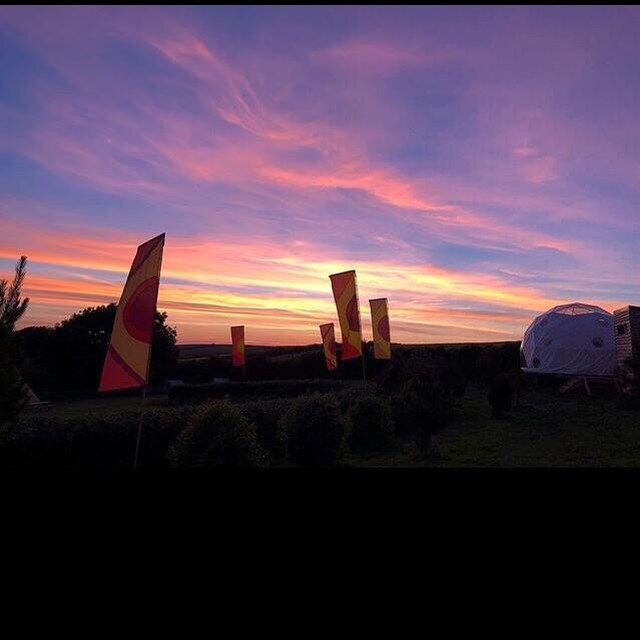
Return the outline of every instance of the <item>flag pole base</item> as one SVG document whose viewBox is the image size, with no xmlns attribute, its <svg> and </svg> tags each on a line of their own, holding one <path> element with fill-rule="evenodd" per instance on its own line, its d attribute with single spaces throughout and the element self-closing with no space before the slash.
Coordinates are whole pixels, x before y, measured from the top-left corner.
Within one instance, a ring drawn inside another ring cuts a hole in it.
<svg viewBox="0 0 640 640">
<path fill-rule="evenodd" d="M 140 445 L 141 441 L 142 428 L 145 405 L 146 395 L 146 387 L 147 386 L 143 387 L 139 418 L 136 444 L 133 467 L 134 469 L 137 468 L 138 462 Z"/>
</svg>

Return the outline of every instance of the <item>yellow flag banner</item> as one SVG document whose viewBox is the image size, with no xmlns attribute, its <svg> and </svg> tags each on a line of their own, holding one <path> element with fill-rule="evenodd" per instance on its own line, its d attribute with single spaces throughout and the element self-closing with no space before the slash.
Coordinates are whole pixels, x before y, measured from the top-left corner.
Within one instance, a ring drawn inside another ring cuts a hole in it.
<svg viewBox="0 0 640 640">
<path fill-rule="evenodd" d="M 355 269 L 341 273 L 330 275 L 333 293 L 341 329 L 342 339 L 342 350 L 341 359 L 346 360 L 362 356 L 362 342 Z"/>
<path fill-rule="evenodd" d="M 390 329 L 388 311 L 388 300 L 384 298 L 369 300 L 371 312 L 374 347 L 374 357 L 377 359 L 391 359 L 391 354 Z"/>
<path fill-rule="evenodd" d="M 334 323 L 329 323 L 320 325 L 320 329 L 323 345 L 325 360 L 328 371 L 337 370 L 337 361 L 335 337 Z"/>
<path fill-rule="evenodd" d="M 156 308 L 165 234 L 161 234 L 139 246 L 118 304 L 109 346 L 105 359 L 99 387 L 99 391 L 106 391 L 147 386 L 148 378 L 154 317 Z"/>
<path fill-rule="evenodd" d="M 232 365 L 235 367 L 245 366 L 245 354 L 244 331 L 244 326 L 231 326 L 232 346 Z"/>
</svg>

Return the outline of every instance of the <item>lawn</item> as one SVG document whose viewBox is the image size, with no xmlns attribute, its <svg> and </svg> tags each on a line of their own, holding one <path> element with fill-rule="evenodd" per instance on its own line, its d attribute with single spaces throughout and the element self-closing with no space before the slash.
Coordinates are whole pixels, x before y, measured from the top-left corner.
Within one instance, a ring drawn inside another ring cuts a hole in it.
<svg viewBox="0 0 640 640">
<path fill-rule="evenodd" d="M 392 451 L 351 461 L 355 465 L 389 467 L 415 466 L 448 467 L 621 467 L 640 466 L 640 412 L 617 410 L 618 398 L 593 398 L 580 394 L 564 397 L 549 389 L 530 389 L 522 397 L 520 407 L 515 408 L 503 419 L 493 419 L 486 398 L 486 389 L 479 386 L 471 386 L 462 401 L 456 419 L 433 439 L 431 452 L 426 456 L 421 456 L 411 441 L 399 442 Z"/>
</svg>

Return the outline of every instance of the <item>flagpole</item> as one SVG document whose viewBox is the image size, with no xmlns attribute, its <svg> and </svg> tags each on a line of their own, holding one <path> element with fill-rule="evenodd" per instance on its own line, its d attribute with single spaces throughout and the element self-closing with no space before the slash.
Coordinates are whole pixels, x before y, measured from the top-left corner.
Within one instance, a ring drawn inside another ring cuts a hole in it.
<svg viewBox="0 0 640 640">
<path fill-rule="evenodd" d="M 143 388 L 141 401 L 137 437 L 133 469 L 137 468 L 138 459 L 141 440 L 142 426 L 145 406 L 146 392 L 146 384 Z"/>
</svg>

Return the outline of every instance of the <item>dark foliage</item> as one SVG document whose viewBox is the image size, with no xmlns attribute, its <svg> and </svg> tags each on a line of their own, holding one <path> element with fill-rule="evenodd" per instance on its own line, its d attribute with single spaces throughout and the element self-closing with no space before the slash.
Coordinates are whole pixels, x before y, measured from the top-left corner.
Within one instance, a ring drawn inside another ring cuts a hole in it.
<svg viewBox="0 0 640 640">
<path fill-rule="evenodd" d="M 314 346 L 282 355 L 276 350 L 270 351 L 268 357 L 260 355 L 247 359 L 247 379 L 252 380 L 263 380 L 267 381 L 278 380 L 302 380 L 324 378 L 330 379 L 334 377 L 327 371 L 323 353 L 318 347 Z"/>
<path fill-rule="evenodd" d="M 0 425 L 3 421 L 14 419 L 19 413 L 26 403 L 26 395 L 24 389 L 24 381 L 20 371 L 21 355 L 15 340 L 15 334 L 11 332 L 0 330 Z"/>
<path fill-rule="evenodd" d="M 489 389 L 487 398 L 492 410 L 492 416 L 496 418 L 502 418 L 504 413 L 510 410 L 512 406 L 514 392 L 513 385 L 510 379 L 506 374 L 501 373 L 496 375 Z"/>
<path fill-rule="evenodd" d="M 396 432 L 402 436 L 411 435 L 422 450 L 426 451 L 430 446 L 432 435 L 440 430 L 453 418 L 455 403 L 453 399 L 462 397 L 466 389 L 467 379 L 458 360 L 461 350 L 421 347 L 408 349 L 396 349 L 395 360 L 379 377 L 380 386 L 390 395 L 390 404 Z M 469 352 L 465 351 L 463 355 L 467 358 Z"/>
<path fill-rule="evenodd" d="M 393 424 L 391 418 L 391 414 L 388 403 L 378 396 L 370 394 L 354 398 L 349 408 L 348 415 L 350 423 L 350 443 L 352 448 L 357 451 L 376 451 L 381 450 L 388 446 L 392 439 L 393 433 Z"/>
<path fill-rule="evenodd" d="M 618 399 L 616 405 L 616 409 L 620 411 L 636 411 L 640 410 L 640 394 L 634 393 L 622 393 Z"/>
<path fill-rule="evenodd" d="M 255 425 L 250 422 L 238 407 L 225 400 L 213 400 L 204 404 L 194 412 L 170 453 L 170 458 L 174 466 L 192 468 L 228 467 L 256 467 L 265 466 L 267 459 L 266 453 L 259 443 Z"/>
<path fill-rule="evenodd" d="M 633 337 L 633 344 L 632 355 L 627 357 L 624 362 L 624 366 L 620 368 L 619 372 L 622 383 L 628 397 L 620 402 L 621 407 L 632 409 L 640 405 L 640 342 L 637 338 Z"/>
<path fill-rule="evenodd" d="M 280 435 L 286 443 L 286 453 L 289 460 L 303 466 L 331 466 L 339 464 L 346 451 L 346 445 L 348 434 L 348 423 L 343 415 L 337 398 L 332 394 L 314 394 L 309 396 L 304 396 L 292 401 L 290 407 L 280 420 Z"/>
<path fill-rule="evenodd" d="M 378 383 L 385 393 L 390 394 L 398 391 L 411 379 L 433 379 L 437 376 L 438 365 L 431 350 L 422 346 L 410 349 L 396 349 L 393 358 L 377 378 Z"/>
<path fill-rule="evenodd" d="M 254 424 L 257 430 L 258 439 L 261 446 L 272 454 L 278 456 L 284 456 L 284 448 L 282 440 L 278 435 L 278 426 L 281 418 L 289 407 L 289 401 L 280 399 L 273 400 L 264 400 L 244 403 L 240 408 L 250 422 Z"/>
<path fill-rule="evenodd" d="M 492 382 L 496 376 L 502 373 L 507 373 L 511 374 L 515 371 L 519 371 L 520 367 L 520 343 L 506 343 L 499 345 L 484 345 L 479 353 L 478 366 L 478 380 L 487 384 Z"/>
<path fill-rule="evenodd" d="M 10 285 L 6 279 L 0 279 L 0 422 L 13 419 L 23 407 L 26 401 L 23 376 L 21 375 L 22 361 L 22 354 L 15 337 L 15 324 L 25 312 L 30 299 L 21 297 L 21 291 L 26 273 L 26 257 L 22 256 L 16 265 L 14 278 Z"/>
<path fill-rule="evenodd" d="M 281 380 L 254 382 L 233 382 L 216 384 L 188 385 L 176 387 L 171 390 L 169 395 L 171 403 L 180 404 L 192 403 L 210 398 L 238 398 L 255 399 L 289 397 L 295 397 L 315 392 L 325 393 L 340 389 L 347 385 L 357 385 L 357 383 L 346 383 L 340 380 Z"/>
<path fill-rule="evenodd" d="M 426 451 L 430 446 L 432 435 L 438 432 L 450 422 L 454 415 L 454 407 L 453 400 L 445 392 L 437 378 L 411 378 L 399 392 L 392 397 L 391 402 L 397 432 L 401 435 L 411 435 L 422 450 Z"/>
<path fill-rule="evenodd" d="M 214 378 L 223 378 L 228 377 L 230 365 L 229 361 L 216 356 L 212 356 L 204 358 L 193 358 L 178 361 L 174 370 L 174 377 L 186 383 L 211 383 Z"/>
<path fill-rule="evenodd" d="M 14 277 L 11 283 L 4 279 L 0 279 L 0 332 L 5 332 L 9 333 L 14 330 L 16 322 L 20 319 L 27 309 L 29 302 L 29 298 L 22 298 L 21 293 L 22 287 L 26 274 L 26 266 L 27 260 L 26 256 L 22 256 L 16 264 Z"/>
<path fill-rule="evenodd" d="M 118 413 L 67 418 L 58 417 L 45 413 L 24 417 L 18 421 L 5 425 L 0 433 L 0 467 L 11 468 L 132 468 L 137 434 L 139 414 L 135 410 Z M 183 409 L 154 409 L 146 411 L 143 423 L 143 434 L 138 464 L 141 467 L 167 467 L 166 453 L 185 426 L 188 412 Z"/>
<path fill-rule="evenodd" d="M 467 387 L 467 379 L 459 365 L 449 362 L 445 362 L 440 366 L 439 373 L 439 380 L 444 393 L 457 399 L 461 399 L 464 395 Z"/>
<path fill-rule="evenodd" d="M 115 317 L 117 304 L 111 304 L 92 308 L 86 308 L 58 324 L 55 328 L 31 327 L 18 332 L 27 357 L 25 375 L 35 392 L 42 397 L 59 397 L 96 392 Z M 177 364 L 176 330 L 166 325 L 166 313 L 155 312 L 150 371 L 150 384 L 156 384 L 171 376 Z"/>
</svg>

